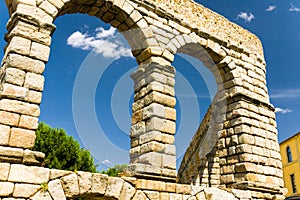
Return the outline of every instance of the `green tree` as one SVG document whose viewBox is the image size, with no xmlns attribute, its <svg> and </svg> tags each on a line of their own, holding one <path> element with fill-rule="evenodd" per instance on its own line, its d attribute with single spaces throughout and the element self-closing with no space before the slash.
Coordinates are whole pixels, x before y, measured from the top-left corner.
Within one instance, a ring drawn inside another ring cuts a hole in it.
<svg viewBox="0 0 300 200">
<path fill-rule="evenodd" d="M 44 167 L 66 170 L 76 171 L 76 170 L 92 172 L 97 172 L 96 167 L 94 163 L 94 160 L 89 151 L 80 147 L 80 144 L 72 136 L 68 136 L 64 129 L 53 128 L 46 124 L 42 122 L 43 123 L 39 123 L 38 129 L 36 131 L 36 138 L 35 145 L 33 150 L 38 151 L 45 153 Z"/>
<path fill-rule="evenodd" d="M 126 170 L 127 165 L 125 164 L 118 165 L 118 164 L 114 166 L 105 171 L 104 170 L 100 173 L 104 174 L 108 174 L 106 175 L 116 177 L 119 173 L 124 172 L 125 168 Z"/>
</svg>

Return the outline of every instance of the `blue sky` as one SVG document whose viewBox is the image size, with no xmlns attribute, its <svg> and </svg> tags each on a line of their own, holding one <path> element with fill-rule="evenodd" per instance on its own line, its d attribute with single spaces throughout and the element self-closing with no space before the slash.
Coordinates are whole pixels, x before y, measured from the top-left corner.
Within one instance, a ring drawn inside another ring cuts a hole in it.
<svg viewBox="0 0 300 200">
<path fill-rule="evenodd" d="M 57 28 L 53 36 L 50 59 L 46 67 L 45 73 L 46 81 L 41 108 L 42 113 L 40 119 L 54 127 L 60 127 L 66 129 L 68 133 L 80 141 L 84 147 L 90 149 L 97 160 L 100 169 L 119 163 L 127 163 L 129 158 L 127 151 L 129 147 L 129 137 L 133 82 L 128 76 L 136 69 L 137 64 L 130 54 L 129 48 L 124 39 L 112 28 L 97 18 L 79 14 L 65 15 L 56 19 L 55 24 Z M 276 107 L 279 136 L 279 142 L 300 131 L 299 121 L 300 111 L 300 65 L 298 60 L 300 49 L 300 1 L 264 0 L 254 0 L 250 1 L 232 0 L 223 1 L 211 0 L 197 1 L 256 34 L 262 40 L 267 66 L 267 82 L 272 104 Z M 216 87 L 212 76 L 200 62 L 183 55 L 176 55 L 174 65 L 177 71 L 176 79 L 177 117 L 177 130 L 176 139 L 177 155 L 179 159 L 184 152 L 208 107 Z M 6 32 L 5 25 L 9 17 L 4 1 L 0 1 L 0 37 L 4 38 Z M 4 49 L 5 43 L 4 39 L 0 39 L 0 49 Z M 3 51 L 0 51 L 0 57 L 3 58 Z"/>
</svg>

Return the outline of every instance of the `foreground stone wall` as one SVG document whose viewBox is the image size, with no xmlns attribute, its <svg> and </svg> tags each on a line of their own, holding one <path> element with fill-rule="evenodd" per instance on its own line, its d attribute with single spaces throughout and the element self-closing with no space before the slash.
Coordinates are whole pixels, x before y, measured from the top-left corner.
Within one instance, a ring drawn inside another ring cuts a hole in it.
<svg viewBox="0 0 300 200">
<path fill-rule="evenodd" d="M 157 198 L 164 199 L 166 194 L 171 199 L 200 199 L 210 198 L 210 192 L 218 189 L 205 189 L 195 196 L 190 188 L 212 187 L 223 187 L 240 199 L 282 199 L 285 192 L 283 186 L 281 160 L 278 143 L 274 107 L 270 104 L 266 82 L 266 64 L 264 60 L 262 46 L 258 38 L 249 32 L 210 10 L 191 1 L 84 0 L 6 0 L 11 17 L 7 25 L 8 32 L 5 37 L 7 43 L 0 73 L 0 160 L 4 168 L 9 170 L 8 174 L 3 176 L 0 198 L 13 197 L 16 189 L 28 191 L 20 188 L 32 187 L 32 193 L 19 195 L 21 199 L 35 198 L 40 199 L 54 197 L 49 188 L 43 195 L 39 191 L 47 186 L 59 185 L 59 191 L 69 198 L 82 195 L 90 195 L 100 179 L 109 186 L 103 190 L 98 189 L 91 198 L 120 198 L 125 183 L 130 184 L 134 189 L 129 199 Z M 53 22 L 58 16 L 77 12 L 97 17 L 120 31 L 128 41 L 139 65 L 133 75 L 135 96 L 132 108 L 132 115 L 130 162 L 126 175 L 132 178 L 108 178 L 102 175 L 65 172 L 55 177 L 51 178 L 56 171 L 38 167 L 43 159 L 43 154 L 31 150 L 34 144 L 44 85 L 43 71 L 49 58 L 52 35 L 56 28 Z M 175 93 L 174 89 L 176 70 L 172 65 L 175 53 L 185 53 L 198 59 L 213 73 L 218 86 L 218 91 L 206 116 L 188 150 L 178 176 L 176 174 L 176 150 L 174 145 L 176 126 Z M 77 181 L 82 175 L 88 184 L 80 185 Z M 176 181 L 193 186 L 176 184 Z M 91 182 L 95 176 L 96 182 Z M 201 159 L 196 159 L 199 154 Z"/>
<path fill-rule="evenodd" d="M 241 198 L 245 200 L 252 199 L 251 193 L 236 189 L 228 190 L 224 190 L 217 188 L 206 188 L 198 186 L 194 186 L 160 181 L 140 179 L 129 177 L 109 177 L 105 175 L 97 173 L 79 172 L 75 172 L 31 166 L 27 166 L 19 164 L 0 163 L 0 199 L 7 200 L 21 199 L 40 200 L 64 200 L 79 197 L 90 199 L 99 199 L 142 200 L 157 200 L 162 199 L 179 200 L 187 200 L 224 199 L 233 200 Z"/>
</svg>

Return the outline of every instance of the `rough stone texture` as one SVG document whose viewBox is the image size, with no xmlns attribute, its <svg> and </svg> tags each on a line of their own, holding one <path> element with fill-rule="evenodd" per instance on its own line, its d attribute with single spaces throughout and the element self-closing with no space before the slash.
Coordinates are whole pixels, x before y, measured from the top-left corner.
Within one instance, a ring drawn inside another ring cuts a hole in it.
<svg viewBox="0 0 300 200">
<path fill-rule="evenodd" d="M 9 143 L 10 146 L 19 147 L 21 147 L 29 149 L 33 148 L 35 139 L 36 137 L 35 132 L 31 130 L 17 128 L 13 128 L 12 127 L 11 132 Z"/>
<path fill-rule="evenodd" d="M 10 134 L 10 127 L 8 126 L 0 125 L 0 145 L 6 145 L 4 146 L 8 145 Z"/>
<path fill-rule="evenodd" d="M 6 4 L 11 15 L 7 28 L 8 32 L 5 37 L 7 43 L 0 73 L 0 162 L 0 183 L 8 185 L 0 196 L 3 199 L 9 199 L 15 193 L 19 199 L 56 199 L 75 198 L 79 196 L 95 199 L 99 197 L 122 199 L 217 199 L 221 197 L 225 199 L 282 199 L 285 192 L 283 184 L 274 108 L 270 103 L 266 83 L 266 70 L 262 47 L 259 38 L 214 12 L 190 0 L 178 1 L 148 0 L 117 0 L 113 1 L 51 0 L 40 1 L 28 0 L 6 0 Z M 27 150 L 33 147 L 35 136 L 34 132 L 37 127 L 44 84 L 43 72 L 50 53 L 51 36 L 56 27 L 52 24 L 57 16 L 76 12 L 85 13 L 97 17 L 119 30 L 128 41 L 139 65 L 137 70 L 131 76 L 134 81 L 134 102 L 132 106 L 132 115 L 130 161 L 128 169 L 124 174 L 138 179 L 125 179 L 108 177 L 104 175 L 79 172 L 73 172 L 29 166 L 40 165 L 44 155 Z M 174 135 L 176 131 L 175 90 L 175 70 L 172 65 L 175 53 L 184 53 L 199 59 L 213 74 L 218 85 L 218 91 L 208 111 L 184 156 L 178 175 L 176 175 L 176 150 L 174 144 Z M 42 187 L 35 194 L 23 193 L 22 188 L 29 187 L 35 188 L 41 184 L 50 191 L 42 191 Z M 215 189 L 204 189 L 213 186 L 226 188 L 226 190 Z"/>
<path fill-rule="evenodd" d="M 30 197 L 36 193 L 40 188 L 40 185 L 23 184 L 15 184 L 14 192 L 13 193 L 13 197 L 21 197 L 26 198 Z"/>
<path fill-rule="evenodd" d="M 48 185 L 49 194 L 53 197 L 54 200 L 66 200 L 66 199 L 63 188 L 62 187 L 61 181 L 59 180 L 52 180 L 54 181 L 50 181 Z"/>
<path fill-rule="evenodd" d="M 108 177 L 107 175 L 99 174 L 93 174 L 92 181 L 92 188 L 91 186 L 90 193 L 92 194 L 96 194 L 96 193 L 100 194 L 104 194 L 106 190 L 108 182 Z"/>
<path fill-rule="evenodd" d="M 108 180 L 107 188 L 105 194 L 105 196 L 116 198 L 118 199 L 120 195 L 124 182 L 122 179 L 115 178 L 113 177 L 109 177 Z"/>
<path fill-rule="evenodd" d="M 9 196 L 13 193 L 14 189 L 14 183 L 8 182 L 0 182 L 0 196 Z"/>
<path fill-rule="evenodd" d="M 52 200 L 51 196 L 50 196 L 49 192 L 40 191 L 38 192 L 30 199 L 35 200 Z"/>
<path fill-rule="evenodd" d="M 8 163 L 0 163 L 0 181 L 7 181 L 9 172 L 10 170 L 10 164 Z"/>
<path fill-rule="evenodd" d="M 28 166 L 17 164 L 12 164 L 10 170 L 8 181 L 13 182 L 27 183 L 36 184 L 42 184 L 43 182 L 47 182 L 49 179 L 49 169 L 45 168 L 32 166 Z"/>
<path fill-rule="evenodd" d="M 70 198 L 70 197 L 74 196 L 79 195 L 79 191 L 78 178 L 75 173 L 70 175 L 66 176 L 61 179 L 62 181 L 62 185 L 65 192 L 66 197 Z"/>
</svg>

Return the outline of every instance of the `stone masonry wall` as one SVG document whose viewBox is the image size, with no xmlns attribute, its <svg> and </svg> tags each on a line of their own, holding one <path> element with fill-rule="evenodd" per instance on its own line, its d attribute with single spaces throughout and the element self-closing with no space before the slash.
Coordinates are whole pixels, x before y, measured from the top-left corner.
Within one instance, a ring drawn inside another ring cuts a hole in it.
<svg viewBox="0 0 300 200">
<path fill-rule="evenodd" d="M 18 164 L 0 163 L 0 200 L 9 200 L 64 200 L 79 197 L 96 200 L 114 199 L 127 200 L 157 200 L 162 199 L 179 200 L 194 200 L 219 199 L 230 200 L 235 200 L 237 196 L 246 200 L 251 198 L 251 193 L 236 189 L 228 190 L 224 190 L 216 188 L 207 188 L 196 186 L 172 183 L 152 180 L 138 179 L 130 177 L 109 177 L 105 175 L 97 173 L 62 171 L 64 170 L 50 169 L 41 167 L 29 166 Z"/>
<path fill-rule="evenodd" d="M 249 32 L 210 10 L 192 1 L 116 0 L 5 0 L 11 16 L 7 26 L 8 33 L 4 36 L 7 42 L 0 72 L 0 156 L 1 166 L 0 199 L 30 199 L 71 198 L 82 195 L 88 195 L 92 199 L 124 199 L 122 191 L 128 189 L 128 199 L 215 199 L 213 192 L 220 189 L 202 187 L 220 187 L 230 192 L 219 191 L 223 194 L 232 195 L 240 199 L 282 199 L 285 192 L 283 185 L 281 160 L 278 143 L 274 107 L 270 104 L 266 82 L 266 64 L 264 60 L 262 46 L 258 38 Z M 108 178 L 103 175 L 78 172 L 61 172 L 40 167 L 44 154 L 31 151 L 34 144 L 44 85 L 43 71 L 49 58 L 52 35 L 56 28 L 53 22 L 58 16 L 77 12 L 97 17 L 117 29 L 126 38 L 139 65 L 133 75 L 135 96 L 133 106 L 132 125 L 130 135 L 131 145 L 129 166 L 123 178 Z M 218 86 L 217 93 L 206 117 L 187 152 L 178 177 L 176 173 L 176 150 L 174 145 L 176 125 L 175 94 L 174 90 L 176 70 L 172 65 L 175 53 L 184 53 L 199 59 L 213 74 Z M 61 197 L 55 197 L 53 186 L 60 192 Z M 198 153 L 204 160 L 193 162 Z M 191 176 L 194 172 L 200 176 Z M 106 185 L 104 190 L 101 184 Z"/>
</svg>

